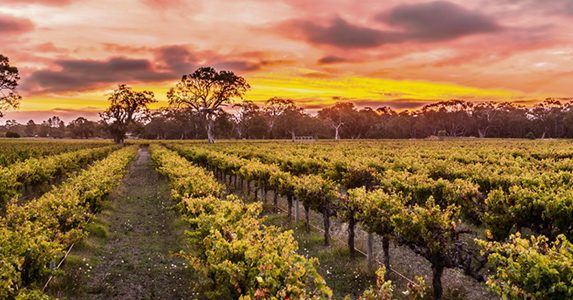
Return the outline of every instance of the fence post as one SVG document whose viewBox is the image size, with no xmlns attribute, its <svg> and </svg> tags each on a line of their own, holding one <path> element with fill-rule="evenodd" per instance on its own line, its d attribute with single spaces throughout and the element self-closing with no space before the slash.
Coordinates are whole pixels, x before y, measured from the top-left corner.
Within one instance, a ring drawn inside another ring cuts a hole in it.
<svg viewBox="0 0 573 300">
<path fill-rule="evenodd" d="M 373 251 L 373 234 L 369 232 L 368 234 L 367 243 L 367 259 L 368 269 L 371 270 L 373 269 L 374 254 Z"/>
<path fill-rule="evenodd" d="M 299 220 L 300 215 L 299 214 L 299 200 L 297 199 L 296 198 L 294 202 L 295 214 L 295 222 L 296 224 Z"/>
</svg>

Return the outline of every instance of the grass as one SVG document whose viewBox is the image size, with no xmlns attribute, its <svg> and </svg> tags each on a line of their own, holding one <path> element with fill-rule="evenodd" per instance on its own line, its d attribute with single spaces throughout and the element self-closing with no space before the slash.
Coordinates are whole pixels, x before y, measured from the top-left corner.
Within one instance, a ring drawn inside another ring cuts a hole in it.
<svg viewBox="0 0 573 300">
<path fill-rule="evenodd" d="M 169 207 L 173 204 L 170 198 L 168 182 L 159 176 L 152 166 L 148 152 L 141 151 L 139 157 L 131 164 L 129 172 L 122 184 L 110 195 L 109 200 L 104 202 L 104 208 L 90 224 L 86 226 L 88 236 L 76 245 L 63 266 L 62 271 L 49 285 L 49 295 L 66 299 L 153 299 L 157 298 L 168 299 L 196 299 L 200 298 L 192 287 L 197 276 L 184 259 L 175 254 L 184 249 L 186 243 L 183 233 L 186 227 L 184 222 Z"/>
<path fill-rule="evenodd" d="M 304 229 L 304 223 L 299 223 L 289 222 L 286 215 L 272 214 L 267 216 L 266 220 L 267 224 L 279 226 L 287 230 L 293 230 L 294 236 L 299 244 L 299 253 L 308 257 L 316 257 L 319 261 L 318 271 L 321 274 L 333 291 L 336 299 L 342 299 L 347 295 L 356 298 L 366 289 L 371 285 L 375 283 L 375 277 L 374 273 L 368 270 L 366 259 L 358 255 L 354 261 L 350 259 L 347 246 L 343 243 L 336 240 L 332 241 L 330 246 L 324 246 L 323 237 L 322 233 L 315 230 L 308 232 Z"/>
</svg>

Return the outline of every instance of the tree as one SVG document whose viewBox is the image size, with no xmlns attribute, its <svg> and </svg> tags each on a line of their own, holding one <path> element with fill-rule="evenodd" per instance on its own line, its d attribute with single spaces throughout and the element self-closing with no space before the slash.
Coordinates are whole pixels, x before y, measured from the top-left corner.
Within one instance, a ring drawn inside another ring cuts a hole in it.
<svg viewBox="0 0 573 300">
<path fill-rule="evenodd" d="M 170 89 L 167 95 L 170 106 L 191 108 L 201 114 L 205 122 L 208 140 L 209 143 L 214 143 L 213 128 L 217 114 L 226 103 L 230 103 L 233 97 L 242 98 L 250 86 L 243 77 L 237 76 L 233 72 L 224 70 L 218 71 L 211 67 L 201 67 L 191 74 L 183 75 L 181 79 L 174 88 Z"/>
<path fill-rule="evenodd" d="M 37 130 L 37 126 L 33 120 L 29 120 L 26 125 L 25 130 L 25 132 L 26 136 L 31 137 L 35 135 Z"/>
<path fill-rule="evenodd" d="M 536 125 L 536 127 L 542 129 L 541 138 L 551 137 L 554 138 L 562 137 L 562 133 L 564 132 L 563 123 L 564 116 L 563 112 L 565 108 L 560 101 L 554 99 L 548 98 L 543 102 L 530 109 L 529 110 L 529 114 L 533 119 Z"/>
<path fill-rule="evenodd" d="M 44 132 L 43 136 L 47 136 L 55 138 L 63 138 L 65 134 L 65 125 L 63 121 L 57 116 L 52 116 L 47 120 L 42 123 L 42 126 L 44 130 Z"/>
<path fill-rule="evenodd" d="M 203 124 L 202 118 L 200 114 L 192 109 L 187 108 L 185 109 L 169 109 L 165 112 L 165 116 L 167 117 L 170 122 L 171 126 L 167 127 L 172 131 L 166 133 L 170 138 L 175 139 L 197 138 L 201 138 L 206 135 Z M 163 128 L 164 131 L 167 128 Z"/>
<path fill-rule="evenodd" d="M 288 110 L 295 110 L 296 106 L 293 100 L 289 99 L 285 99 L 276 97 L 274 97 L 268 100 L 267 100 L 263 109 L 265 113 L 266 118 L 269 129 L 269 134 L 271 139 L 275 138 L 274 133 L 275 125 L 279 117 L 284 114 Z"/>
<path fill-rule="evenodd" d="M 3 112 L 10 108 L 17 108 L 19 104 L 21 98 L 16 91 L 20 77 L 17 67 L 11 66 L 7 57 L 0 54 L 0 117 L 3 117 Z"/>
<path fill-rule="evenodd" d="M 468 132 L 467 128 L 469 123 L 469 114 L 474 104 L 460 100 L 450 100 L 448 101 L 443 101 L 426 105 L 421 110 L 424 118 L 421 119 L 425 121 L 424 128 L 431 128 L 431 134 L 436 135 L 441 130 L 446 130 L 451 137 L 464 136 Z"/>
<path fill-rule="evenodd" d="M 347 102 L 339 102 L 334 105 L 335 106 L 324 108 L 318 112 L 318 117 L 327 121 L 331 127 L 335 130 L 335 140 L 340 140 L 340 133 L 339 135 L 340 128 L 346 124 L 351 122 L 353 117 L 353 113 L 355 113 L 354 104 Z"/>
<path fill-rule="evenodd" d="M 11 138 L 23 136 L 25 127 L 21 124 L 20 124 L 15 120 L 6 120 L 4 128 L 7 130 L 6 135 L 6 137 L 13 137 Z"/>
<path fill-rule="evenodd" d="M 376 111 L 369 107 L 365 107 L 354 114 L 355 116 L 355 123 L 353 127 L 355 131 L 355 135 L 352 137 L 358 138 L 371 137 L 373 133 L 372 132 L 376 127 L 376 123 L 382 120 Z"/>
<path fill-rule="evenodd" d="M 267 125 L 265 121 L 258 105 L 251 101 L 243 101 L 242 103 L 234 105 L 235 108 L 238 108 L 238 112 L 235 117 L 236 117 L 238 133 L 240 138 L 264 138 L 267 131 Z"/>
<path fill-rule="evenodd" d="M 290 135 L 291 139 L 294 141 L 297 134 L 300 134 L 301 131 L 304 131 L 305 119 L 310 117 L 305 114 L 303 108 L 294 106 L 294 107 L 286 109 L 277 119 L 274 126 L 275 133 L 283 137 L 286 137 Z"/>
<path fill-rule="evenodd" d="M 227 139 L 235 137 L 235 132 L 236 124 L 233 115 L 222 110 L 216 115 L 216 118 L 214 124 L 214 131 L 216 135 Z M 266 132 L 262 129 L 261 133 L 263 134 Z"/>
<path fill-rule="evenodd" d="M 83 117 L 79 117 L 71 122 L 68 127 L 71 131 L 72 137 L 77 138 L 87 139 L 95 135 L 96 131 L 96 122 L 90 121 Z"/>
<path fill-rule="evenodd" d="M 475 119 L 477 127 L 479 137 L 482 138 L 487 137 L 489 130 L 500 126 L 497 123 L 498 118 L 499 110 L 494 102 L 484 102 L 476 104 L 473 108 L 472 113 L 473 120 Z"/>
<path fill-rule="evenodd" d="M 108 98 L 111 103 L 109 108 L 100 115 L 104 123 L 107 124 L 108 129 L 117 144 L 123 144 L 130 124 L 136 121 L 148 118 L 150 114 L 148 105 L 157 102 L 152 91 L 135 91 L 130 87 L 125 84 L 120 84 L 112 93 Z"/>
</svg>

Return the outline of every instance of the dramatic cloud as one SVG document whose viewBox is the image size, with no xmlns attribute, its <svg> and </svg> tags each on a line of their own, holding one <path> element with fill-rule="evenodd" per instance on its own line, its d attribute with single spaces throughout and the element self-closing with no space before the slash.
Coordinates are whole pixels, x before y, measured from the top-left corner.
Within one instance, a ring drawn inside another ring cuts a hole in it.
<svg viewBox="0 0 573 300">
<path fill-rule="evenodd" d="M 116 57 L 105 61 L 85 60 L 59 60 L 55 62 L 60 70 L 42 70 L 32 73 L 23 84 L 24 88 L 28 91 L 36 93 L 43 92 L 80 91 L 120 82 L 135 82 L 160 81 L 175 78 L 173 73 L 165 72 L 156 72 L 149 60 L 139 59 L 132 59 L 120 57 Z"/>
<path fill-rule="evenodd" d="M 387 43 L 401 42 L 402 38 L 401 33 L 384 31 L 350 24 L 342 18 L 338 17 L 325 26 L 308 21 L 293 21 L 282 24 L 279 28 L 283 31 L 294 31 L 308 40 L 313 43 L 330 45 L 342 48 L 362 48 L 375 47 Z"/>
<path fill-rule="evenodd" d="M 492 33 L 500 31 L 504 28 L 497 23 L 495 19 L 449 2 L 440 1 L 417 4 L 400 5 L 377 15 L 376 19 L 394 27 L 396 30 L 381 30 L 374 27 L 369 27 L 354 25 L 339 17 L 334 18 L 326 25 L 321 25 L 310 21 L 298 20 L 284 23 L 278 27 L 283 32 L 292 31 L 299 32 L 292 37 L 297 38 L 301 36 L 312 43 L 329 45 L 341 48 L 370 48 L 393 43 L 402 43 L 407 41 L 430 42 L 444 41 L 481 33 Z"/>
<path fill-rule="evenodd" d="M 19 34 L 31 31 L 34 29 L 34 24 L 30 20 L 14 17 L 13 16 L 0 14 L 0 35 L 6 35 Z"/>
<path fill-rule="evenodd" d="M 293 63 L 287 60 L 267 60 L 254 57 L 250 59 L 240 58 L 240 53 L 237 58 L 211 53 L 203 54 L 208 57 L 197 58 L 186 46 L 176 45 L 147 49 L 147 54 L 153 54 L 154 60 L 129 58 L 123 56 L 100 60 L 72 59 L 57 59 L 51 63 L 51 67 L 35 71 L 25 78 L 23 84 L 23 89 L 31 94 L 76 91 L 83 91 L 103 87 L 117 83 L 152 83 L 179 79 L 181 75 L 192 73 L 198 66 L 209 65 L 219 69 L 224 69 L 239 72 L 247 72 L 260 70 L 265 67 Z M 48 51 L 52 51 L 57 48 L 50 42 L 39 46 Z M 117 46 L 105 45 L 109 49 L 124 48 Z M 202 60 L 202 64 L 197 63 Z"/>
<path fill-rule="evenodd" d="M 404 39 L 428 40 L 432 41 L 447 40 L 469 35 L 481 33 L 488 33 L 500 31 L 502 28 L 494 19 L 476 11 L 471 11 L 465 8 L 446 1 L 435 1 L 426 3 L 401 5 L 396 7 L 389 12 L 378 15 L 376 19 L 398 27 L 402 30 Z"/>
<path fill-rule="evenodd" d="M 348 62 L 348 59 L 342 57 L 334 56 L 326 56 L 321 58 L 316 62 L 319 64 L 332 64 Z"/>
<path fill-rule="evenodd" d="M 187 47 L 183 46 L 166 46 L 158 49 L 156 55 L 158 60 L 164 62 L 165 66 L 169 72 L 173 72 L 182 74 L 186 74 L 192 72 L 196 66 L 196 62 L 197 60 Z"/>
<path fill-rule="evenodd" d="M 284 65 L 292 64 L 293 62 L 289 60 L 265 60 L 265 59 L 253 61 L 253 59 L 244 59 L 228 60 L 224 60 L 226 58 L 222 57 L 223 61 L 214 63 L 213 66 L 218 69 L 223 69 L 230 70 L 236 72 L 249 72 L 261 70 L 266 67 Z"/>
<path fill-rule="evenodd" d="M 573 34 L 570 29 L 573 18 L 573 0 L 292 0 L 267 1 L 255 0 L 0 0 L 0 50 L 21 72 L 20 92 L 24 95 L 19 111 L 35 111 L 62 108 L 82 109 L 89 105 L 101 110 L 108 104 L 105 95 L 108 89 L 124 82 L 138 88 L 153 90 L 162 105 L 166 104 L 166 91 L 175 80 L 201 66 L 212 66 L 233 71 L 247 79 L 252 88 L 245 97 L 257 102 L 276 96 L 309 100 L 304 103 L 318 107 L 332 104 L 336 95 L 361 104 L 387 103 L 396 108 L 411 108 L 423 101 L 454 98 L 475 101 L 482 99 L 505 100 L 571 96 L 573 49 Z"/>
</svg>

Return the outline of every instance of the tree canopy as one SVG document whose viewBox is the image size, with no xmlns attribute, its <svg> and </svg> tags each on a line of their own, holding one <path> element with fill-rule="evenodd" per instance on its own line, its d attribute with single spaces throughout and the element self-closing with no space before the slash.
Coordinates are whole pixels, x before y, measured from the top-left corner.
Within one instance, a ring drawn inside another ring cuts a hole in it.
<svg viewBox="0 0 573 300">
<path fill-rule="evenodd" d="M 3 112 L 10 108 L 14 108 L 18 107 L 21 97 L 16 90 L 20 77 L 19 72 L 17 67 L 11 66 L 8 58 L 0 53 L 0 117 L 3 117 Z"/>
<path fill-rule="evenodd" d="M 213 143 L 214 139 L 213 130 L 215 118 L 225 104 L 231 102 L 232 98 L 242 98 L 250 86 L 244 78 L 236 75 L 233 72 L 224 70 L 218 71 L 211 67 L 201 67 L 191 74 L 183 75 L 181 79 L 174 88 L 170 89 L 167 95 L 170 106 L 178 108 L 190 108 L 200 113 L 204 119 L 209 143 Z"/>
<path fill-rule="evenodd" d="M 105 124 L 106 124 L 116 143 L 123 144 L 128 128 L 133 122 L 149 117 L 150 113 L 148 105 L 157 102 L 152 91 L 135 91 L 130 87 L 125 84 L 121 84 L 109 96 L 110 105 L 107 110 L 100 114 L 100 116 Z"/>
</svg>

